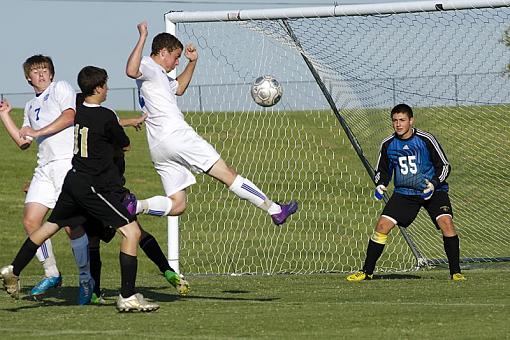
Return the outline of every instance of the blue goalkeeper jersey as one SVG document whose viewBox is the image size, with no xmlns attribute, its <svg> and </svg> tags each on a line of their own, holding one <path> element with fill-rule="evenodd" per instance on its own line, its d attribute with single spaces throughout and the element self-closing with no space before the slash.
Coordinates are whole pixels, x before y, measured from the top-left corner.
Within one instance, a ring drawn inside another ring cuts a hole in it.
<svg viewBox="0 0 510 340">
<path fill-rule="evenodd" d="M 413 133 L 411 137 L 407 139 L 400 139 L 395 133 L 383 140 L 381 146 L 374 180 L 377 186 L 381 184 L 387 186 L 394 176 L 394 192 L 406 195 L 421 195 L 426 186 L 426 180 L 430 181 L 434 186 L 436 191 L 448 191 L 448 185 L 445 180 L 449 175 L 451 168 L 447 158 L 440 144 L 432 134 L 418 129 L 413 129 Z"/>
</svg>

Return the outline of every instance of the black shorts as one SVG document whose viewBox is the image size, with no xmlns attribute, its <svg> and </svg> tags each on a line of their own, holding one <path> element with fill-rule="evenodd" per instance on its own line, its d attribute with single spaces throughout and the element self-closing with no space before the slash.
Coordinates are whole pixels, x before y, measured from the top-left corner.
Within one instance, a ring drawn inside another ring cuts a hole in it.
<svg viewBox="0 0 510 340">
<path fill-rule="evenodd" d="M 86 216 L 86 221 L 82 225 L 82 226 L 86 233 L 88 237 L 98 237 L 102 242 L 109 243 L 113 239 L 116 233 L 116 229 L 109 226 L 104 226 L 101 221 L 91 216 Z"/>
<path fill-rule="evenodd" d="M 450 200 L 447 192 L 441 191 L 436 191 L 429 200 L 425 200 L 419 196 L 405 195 L 397 193 L 393 193 L 382 212 L 381 216 L 385 216 L 396 221 L 399 226 L 408 227 L 415 219 L 421 207 L 424 207 L 427 211 L 434 225 L 439 229 L 437 222 L 437 219 L 442 215 L 450 215 L 453 219 L 453 212 Z"/>
<path fill-rule="evenodd" d="M 126 225 L 134 221 L 137 218 L 129 213 L 122 203 L 125 193 L 118 179 L 112 177 L 111 181 L 102 177 L 100 185 L 95 186 L 93 181 L 88 176 L 78 173 L 72 168 L 67 174 L 63 184 L 61 193 L 53 210 L 48 219 L 49 222 L 58 224 L 60 227 L 70 225 L 70 226 L 83 225 L 89 216 L 101 222 L 102 226 L 108 226 L 116 229 Z"/>
<path fill-rule="evenodd" d="M 98 237 L 102 242 L 109 243 L 113 239 L 116 233 L 116 229 L 109 226 L 104 226 L 102 222 L 96 218 L 91 216 L 87 214 L 86 219 L 82 226 L 86 233 L 90 237 Z M 119 192 L 121 195 L 122 199 L 131 192 L 128 189 L 123 187 Z"/>
</svg>

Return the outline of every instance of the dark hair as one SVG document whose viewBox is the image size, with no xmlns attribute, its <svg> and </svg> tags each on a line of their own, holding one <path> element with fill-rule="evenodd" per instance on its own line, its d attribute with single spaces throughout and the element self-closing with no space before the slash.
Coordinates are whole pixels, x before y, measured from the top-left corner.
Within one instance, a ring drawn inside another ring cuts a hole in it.
<svg viewBox="0 0 510 340">
<path fill-rule="evenodd" d="M 167 49 L 170 52 L 177 49 L 183 49 L 183 45 L 176 37 L 169 33 L 164 32 L 160 33 L 153 38 L 151 56 L 156 55 L 163 49 Z"/>
<path fill-rule="evenodd" d="M 399 113 L 404 113 L 409 117 L 407 118 L 411 118 L 413 117 L 413 113 L 412 109 L 409 105 L 405 104 L 402 103 L 397 105 L 392 109 L 390 114 L 390 118 L 392 118 L 394 114 Z"/>
<path fill-rule="evenodd" d="M 92 96 L 96 87 L 101 87 L 105 85 L 108 79 L 107 71 L 104 69 L 92 66 L 86 66 L 79 72 L 77 81 L 80 88 L 84 97 Z"/>
<path fill-rule="evenodd" d="M 76 94 L 76 107 L 82 104 L 83 104 L 84 100 L 85 100 L 85 96 L 81 92 Z"/>
<path fill-rule="evenodd" d="M 38 67 L 39 66 L 48 68 L 50 72 L 52 77 L 53 77 L 55 72 L 54 65 L 51 58 L 49 56 L 45 56 L 40 54 L 38 55 L 34 55 L 26 59 L 26 60 L 23 64 L 23 68 L 25 76 L 28 77 L 29 75 L 30 70 L 34 67 Z"/>
</svg>

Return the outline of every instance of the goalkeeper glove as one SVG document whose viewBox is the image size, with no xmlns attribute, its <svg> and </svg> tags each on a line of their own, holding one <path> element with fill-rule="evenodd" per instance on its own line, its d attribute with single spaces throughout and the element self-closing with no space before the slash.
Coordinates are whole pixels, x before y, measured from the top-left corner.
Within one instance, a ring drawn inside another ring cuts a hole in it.
<svg viewBox="0 0 510 340">
<path fill-rule="evenodd" d="M 430 181 L 426 180 L 425 181 L 426 187 L 423 191 L 423 192 L 421 196 L 424 200 L 427 200 L 431 198 L 434 192 L 434 186 Z"/>
<path fill-rule="evenodd" d="M 377 186 L 374 193 L 374 197 L 378 200 L 381 200 L 384 196 L 384 192 L 388 189 L 383 185 L 381 184 Z"/>
</svg>

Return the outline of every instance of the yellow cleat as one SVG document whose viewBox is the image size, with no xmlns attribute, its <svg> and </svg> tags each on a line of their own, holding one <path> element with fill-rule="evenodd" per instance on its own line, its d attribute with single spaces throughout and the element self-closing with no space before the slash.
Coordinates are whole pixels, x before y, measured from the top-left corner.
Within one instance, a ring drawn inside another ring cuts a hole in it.
<svg viewBox="0 0 510 340">
<path fill-rule="evenodd" d="M 373 274 L 366 274 L 366 273 L 362 271 L 359 271 L 357 272 L 347 276 L 346 279 L 348 281 L 353 282 L 357 282 L 365 280 L 370 280 L 373 278 Z"/>
<path fill-rule="evenodd" d="M 454 281 L 466 281 L 467 279 L 463 274 L 459 273 L 456 273 L 452 275 L 451 278 Z"/>
</svg>

